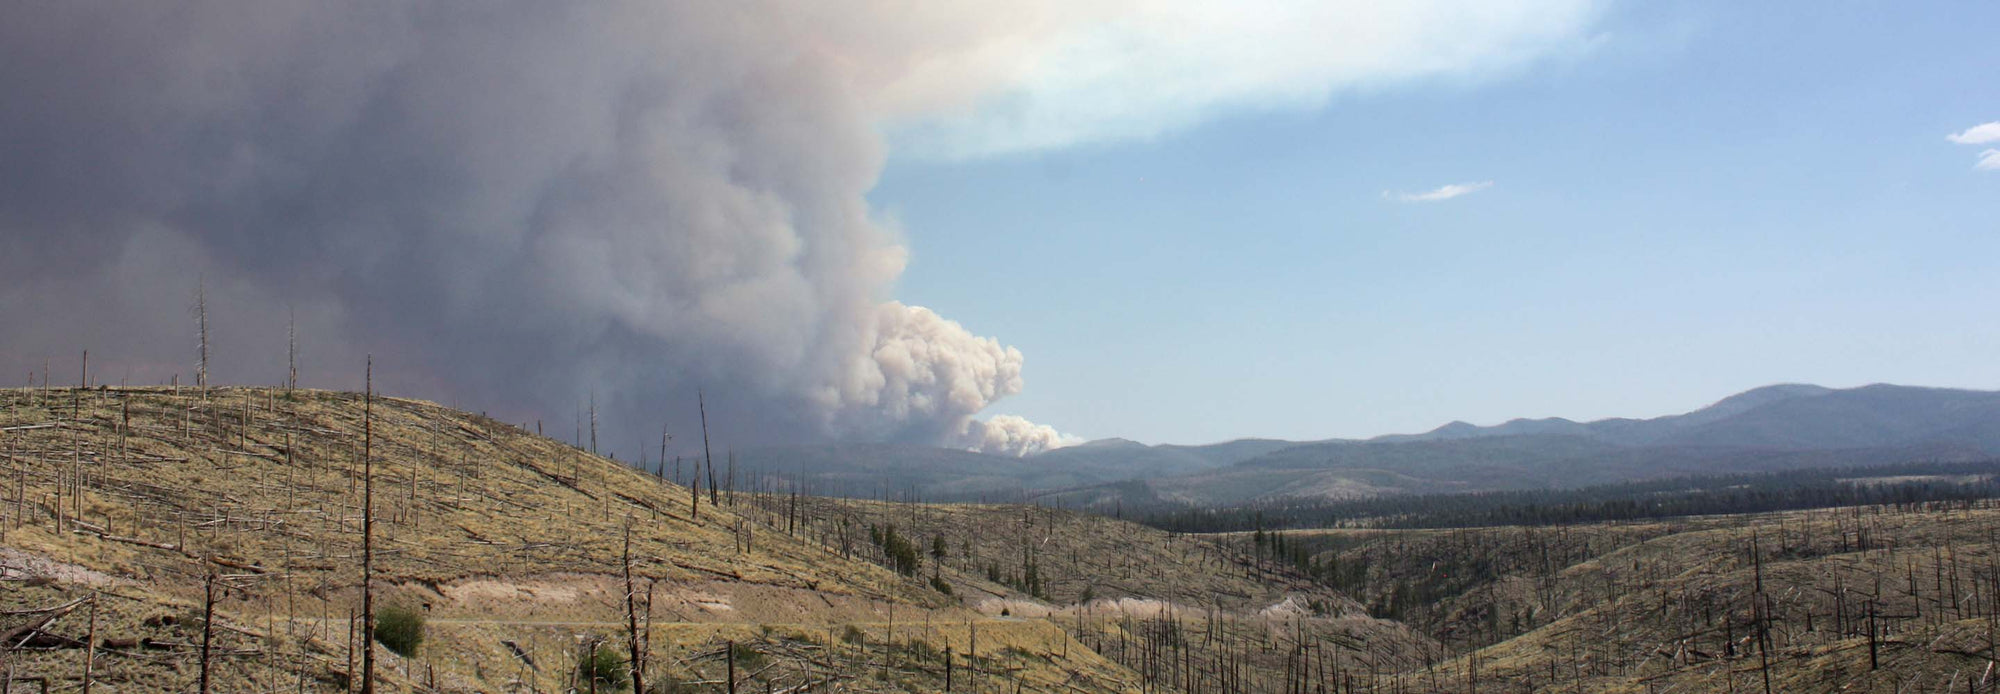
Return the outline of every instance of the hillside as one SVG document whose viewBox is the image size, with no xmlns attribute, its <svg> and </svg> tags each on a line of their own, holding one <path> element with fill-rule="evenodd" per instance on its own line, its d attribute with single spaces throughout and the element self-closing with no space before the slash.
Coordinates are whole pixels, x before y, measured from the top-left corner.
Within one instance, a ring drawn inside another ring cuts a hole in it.
<svg viewBox="0 0 2000 694">
<path fill-rule="evenodd" d="M 1441 651 L 1437 642 L 1398 622 L 1370 617 L 1360 604 L 1294 568 L 1257 560 L 1251 553 L 1201 535 L 1174 534 L 1075 511 L 1014 505 L 901 503 L 772 495 L 756 501 L 775 520 L 789 512 L 816 519 L 814 532 L 828 535 L 890 532 L 909 539 L 925 554 L 942 548 L 944 557 L 928 566 L 971 608 L 995 618 L 1047 618 L 1107 657 L 1140 673 L 1153 689 L 1200 691 L 1231 681 L 1227 691 L 1280 691 L 1292 655 L 1277 646 L 1281 634 L 1318 643 L 1320 656 L 1395 671 L 1420 668 Z M 852 554 L 892 563 L 862 540 L 855 540 Z"/>
<path fill-rule="evenodd" d="M 733 659 L 739 684 L 753 691 L 939 691 L 949 675 L 965 691 L 1122 692 L 1158 689 L 1272 691 L 1288 657 L 1271 646 L 1279 633 L 1309 634 L 1329 645 L 1323 654 L 1397 670 L 1421 667 L 1439 647 L 1405 625 L 1368 616 L 1359 604 L 1291 569 L 1254 561 L 1228 546 L 1097 516 L 1025 506 L 898 504 L 805 497 L 751 488 L 694 491 L 505 423 L 419 401 L 307 390 L 98 388 L 0 390 L 0 445 L 7 498 L 0 511 L 0 629 L 24 640 L 6 661 L 16 677 L 44 678 L 61 690 L 88 677 L 106 690 L 193 691 L 200 676 L 208 589 L 216 590 L 209 669 L 216 691 L 343 691 L 357 671 L 362 509 L 372 480 L 376 603 L 426 614 L 427 640 L 412 658 L 377 649 L 385 688 L 431 691 L 566 691 L 589 642 L 623 657 L 628 649 L 624 543 L 628 531 L 635 607 L 651 683 L 722 692 Z"/>
<path fill-rule="evenodd" d="M 1377 615 L 1402 620 L 1444 644 L 1455 655 L 1433 669 L 1394 676 L 1403 685 L 1431 691 L 1762 692 L 1800 692 L 1994 691 L 1994 621 L 2000 618 L 1999 507 L 1982 502 L 1921 507 L 1878 507 L 1567 527 L 1384 531 L 1304 531 L 1284 533 L 1285 546 L 1334 585 L 1349 589 Z M 1231 540 L 1248 549 L 1253 538 L 1237 533 Z"/>
<path fill-rule="evenodd" d="M 725 691 L 731 675 L 750 691 L 942 691 L 1065 692 L 1522 691 L 1553 687 L 1601 691 L 1717 691 L 1758 686 L 1768 672 L 1777 691 L 1991 689 L 1985 672 L 2000 578 L 2000 511 L 1984 503 L 1532 528 L 1183 535 L 1063 509 L 1015 505 L 898 503 L 803 496 L 771 485 L 694 491 L 501 422 L 416 401 L 310 390 L 107 388 L 0 391 L 0 453 L 6 461 L 0 525 L 0 631 L 11 636 L 5 667 L 20 684 L 75 688 L 87 677 L 108 691 L 195 691 L 207 640 L 214 691 L 343 691 L 357 670 L 361 512 L 372 466 L 377 603 L 426 615 L 425 644 L 409 658 L 377 649 L 385 688 L 445 692 L 568 691 L 589 643 L 621 663 L 636 625 L 655 691 Z M 627 625 L 625 536 L 629 531 L 635 625 Z M 1459 447 L 1480 439 L 1426 442 Z"/>
<path fill-rule="evenodd" d="M 90 612 L 101 643 L 92 678 L 113 689 L 192 692 L 197 677 L 203 596 L 212 576 L 218 591 L 216 691 L 338 690 L 354 671 L 348 618 L 359 605 L 363 448 L 372 451 L 377 601 L 428 613 L 430 635 L 418 657 L 407 659 L 379 650 L 382 677 L 397 690 L 420 682 L 439 691 L 553 691 L 573 679 L 580 638 L 624 646 L 624 536 L 630 530 L 633 582 L 646 597 L 654 681 L 716 682 L 726 668 L 724 643 L 740 643 L 745 686 L 788 688 L 835 680 L 850 692 L 941 688 L 943 650 L 957 651 L 959 676 L 1032 691 L 1129 691 L 1136 686 L 1131 672 L 1083 647 L 1049 621 L 988 618 L 916 580 L 749 519 L 727 491 L 695 500 L 688 490 L 515 427 L 423 402 L 377 397 L 364 428 L 362 397 L 348 393 L 238 389 L 0 390 L 0 418 L 9 502 L 4 506 L 5 623 L 44 647 L 10 657 L 13 673 L 75 684 L 82 675 Z"/>
</svg>

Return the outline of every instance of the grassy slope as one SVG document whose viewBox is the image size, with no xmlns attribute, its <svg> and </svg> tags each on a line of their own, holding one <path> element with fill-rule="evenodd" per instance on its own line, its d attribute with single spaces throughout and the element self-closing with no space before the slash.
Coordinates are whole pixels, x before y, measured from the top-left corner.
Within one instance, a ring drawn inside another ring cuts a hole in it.
<svg viewBox="0 0 2000 694">
<path fill-rule="evenodd" d="M 1755 640 L 1762 601 L 1771 633 L 1770 672 L 1773 691 L 1991 691 L 1999 681 L 1989 672 L 1996 590 L 2000 585 L 2000 509 L 1905 511 L 1871 508 L 1556 528 L 1399 531 L 1328 531 L 1312 533 L 1329 548 L 1318 558 L 1368 567 L 1358 598 L 1381 610 L 1398 591 L 1431 591 L 1400 614 L 1422 630 L 1445 640 L 1459 656 L 1431 671 L 1405 673 L 1405 684 L 1428 686 L 1432 676 L 1463 692 L 1476 672 L 1480 691 L 1762 691 L 1764 670 Z M 1876 615 L 1878 668 L 1868 667 L 1867 614 L 1872 601 Z"/>
<path fill-rule="evenodd" d="M 1368 617 L 1360 604 L 1285 567 L 1255 561 L 1235 547 L 1200 536 L 1179 535 L 1103 517 L 1062 510 L 1017 505 L 915 504 L 803 497 L 798 502 L 821 522 L 810 531 L 837 548 L 844 521 L 854 556 L 887 562 L 868 543 L 868 526 L 891 526 L 929 552 L 934 537 L 943 537 L 947 554 L 940 568 L 927 557 L 920 574 L 937 571 L 968 604 L 989 615 L 1046 616 L 1110 658 L 1180 690 L 1213 691 L 1226 674 L 1240 691 L 1281 691 L 1288 658 L 1297 657 L 1285 644 L 1302 639 L 1319 645 L 1313 657 L 1388 671 L 1415 668 L 1441 651 L 1436 643 L 1399 623 Z M 789 508 L 789 497 L 760 498 L 776 525 Z M 1021 579 L 1027 562 L 1034 562 L 1041 584 L 1039 594 L 1024 593 Z M 1003 582 L 989 581 L 989 568 L 996 568 Z"/>
<path fill-rule="evenodd" d="M 1213 692 L 1226 677 L 1247 691 L 1279 691 L 1305 667 L 1314 683 L 1345 678 L 1360 691 L 1465 689 L 1476 671 L 1478 691 L 1761 691 L 1755 582 L 1761 568 L 1771 629 L 1773 691 L 1991 691 L 1992 608 L 2000 591 L 2000 509 L 1910 513 L 1854 510 L 1563 528 L 1297 533 L 1292 543 L 1322 543 L 1320 558 L 1360 568 L 1352 600 L 1284 570 L 1243 559 L 1247 538 L 1174 536 L 1099 517 L 1015 506 L 950 506 L 802 499 L 794 526 L 789 497 L 739 494 L 739 505 L 689 514 L 688 491 L 507 425 L 419 402 L 383 399 L 376 408 L 377 515 L 383 603 L 430 606 L 430 643 L 415 660 L 382 655 L 391 683 L 437 681 L 443 691 L 554 690 L 570 670 L 578 637 L 622 635 L 620 552 L 625 527 L 634 529 L 636 571 L 653 592 L 655 678 L 716 683 L 725 640 L 751 644 L 751 691 L 834 678 L 848 691 L 928 691 L 942 688 L 941 650 L 957 653 L 958 677 L 992 691 L 1136 691 L 1141 676 Z M 0 612 L 8 629 L 98 591 L 98 636 L 121 645 L 98 652 L 95 677 L 121 690 L 191 691 L 196 670 L 201 587 L 211 571 L 222 588 L 214 661 L 219 692 L 267 689 L 334 691 L 349 669 L 345 619 L 357 603 L 359 398 L 345 393 L 211 390 L 0 391 Z M 867 524 L 895 524 L 927 550 L 932 535 L 947 538 L 943 575 L 956 599 L 887 570 L 866 539 Z M 73 687 L 82 670 L 82 650 L 64 645 L 87 630 L 89 601 L 48 624 L 36 650 L 14 653 L 5 667 Z M 1027 555 L 1044 583 L 1038 598 L 986 580 L 988 565 L 1016 574 Z M 1867 667 L 1866 604 L 1878 613 L 1878 670 Z M 1397 613 L 1409 626 L 1359 614 L 1393 605 L 1406 592 Z"/>
<path fill-rule="evenodd" d="M 1045 621 L 988 620 L 917 582 L 756 524 L 704 498 L 696 521 L 686 490 L 509 425 L 417 401 L 377 398 L 372 419 L 379 601 L 430 609 L 432 643 L 417 662 L 385 656 L 390 677 L 434 678 L 448 691 L 504 691 L 529 681 L 546 690 L 566 678 L 577 635 L 622 636 L 621 544 L 626 527 L 633 532 L 635 572 L 654 591 L 655 659 L 663 672 L 688 680 L 715 679 L 724 662 L 713 655 L 724 638 L 753 641 L 777 655 L 761 675 L 783 686 L 831 676 L 860 691 L 925 688 L 942 667 L 918 657 L 953 642 L 947 624 L 965 633 L 956 651 L 966 653 L 975 627 L 984 676 L 1066 691 L 1123 691 L 1130 673 L 1077 646 Z M 358 395 L 315 391 L 119 389 L 38 391 L 0 390 L 0 454 L 6 457 L 3 545 L 15 553 L 8 566 L 39 562 L 42 574 L 95 570 L 109 576 L 99 637 L 187 642 L 207 573 L 221 574 L 223 623 L 240 627 L 223 638 L 257 642 L 216 665 L 225 692 L 300 679 L 324 691 L 347 672 L 346 618 L 359 602 L 362 406 Z M 190 689 L 197 666 L 191 649 L 182 648 L 100 657 L 97 678 L 153 689 Z M 90 585 L 67 579 L 5 594 L 3 609 L 27 610 L 65 603 L 87 593 Z M 16 673 L 80 677 L 82 650 L 69 647 L 16 658 Z M 75 609 L 45 629 L 75 639 L 86 631 L 86 613 Z M 867 651 L 838 640 L 854 625 Z M 177 615 L 172 626 L 148 626 L 146 616 Z M 919 645 L 883 650 L 888 639 Z"/>
</svg>

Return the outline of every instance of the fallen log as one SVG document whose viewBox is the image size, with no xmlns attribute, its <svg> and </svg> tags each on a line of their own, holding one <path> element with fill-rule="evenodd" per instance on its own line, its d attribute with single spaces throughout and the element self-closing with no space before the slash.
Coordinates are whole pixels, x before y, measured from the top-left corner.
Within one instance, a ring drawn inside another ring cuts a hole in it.
<svg viewBox="0 0 2000 694">
<path fill-rule="evenodd" d="M 79 598 L 66 604 L 46 609 L 46 616 L 0 635 L 0 646 L 8 650 L 12 650 L 17 647 L 18 643 L 72 611 L 79 605 L 86 601 L 86 598 Z"/>
</svg>

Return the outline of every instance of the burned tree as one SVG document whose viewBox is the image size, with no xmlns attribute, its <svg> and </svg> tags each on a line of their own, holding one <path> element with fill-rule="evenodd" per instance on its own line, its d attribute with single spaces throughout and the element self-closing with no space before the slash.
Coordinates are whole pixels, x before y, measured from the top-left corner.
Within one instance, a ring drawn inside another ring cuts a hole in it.
<svg viewBox="0 0 2000 694">
<path fill-rule="evenodd" d="M 198 279 L 194 309 L 198 333 L 198 357 L 196 377 L 196 387 L 204 389 L 208 386 L 209 362 L 208 337 L 208 316 L 205 292 L 205 277 Z"/>
<path fill-rule="evenodd" d="M 372 584 L 373 551 L 372 476 L 372 355 L 368 355 L 366 364 L 364 397 L 363 478 L 363 551 L 362 582 L 363 602 L 362 607 L 363 635 L 362 694 L 373 694 L 375 665 L 373 651 L 375 624 Z"/>
</svg>

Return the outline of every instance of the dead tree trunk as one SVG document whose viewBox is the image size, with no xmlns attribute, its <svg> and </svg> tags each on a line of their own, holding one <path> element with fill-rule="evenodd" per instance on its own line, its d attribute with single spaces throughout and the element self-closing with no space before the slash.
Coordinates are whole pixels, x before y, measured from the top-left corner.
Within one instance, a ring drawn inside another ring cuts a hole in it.
<svg viewBox="0 0 2000 694">
<path fill-rule="evenodd" d="M 295 310 L 288 308 L 288 376 L 286 384 L 287 393 L 297 388 L 297 348 Z"/>
<path fill-rule="evenodd" d="M 100 594 L 95 592 L 92 596 L 85 642 L 85 654 L 81 693 L 90 694 L 94 680 L 94 656 L 97 642 L 95 635 L 97 623 Z"/>
<path fill-rule="evenodd" d="M 1753 613 L 1756 622 L 1760 669 L 1764 693 L 1771 694 L 1771 685 L 1769 669 L 1769 652 L 1771 645 L 1769 632 L 1767 599 L 1764 592 L 1760 545 L 1757 536 L 1753 532 L 1752 543 L 1753 562 L 1755 573 L 1755 585 Z"/>
<path fill-rule="evenodd" d="M 634 692 L 645 692 L 643 677 L 645 651 L 642 644 L 642 635 L 639 629 L 635 591 L 632 575 L 631 536 L 631 527 L 629 519 L 625 527 L 623 569 L 625 587 L 625 602 L 628 632 L 630 676 Z"/>
<path fill-rule="evenodd" d="M 375 626 L 372 587 L 372 354 L 367 359 L 365 377 L 364 404 L 363 489 L 364 496 L 363 513 L 363 546 L 362 587 L 363 594 L 362 675 L 361 694 L 374 694 L 374 670 L 373 643 Z"/>
<path fill-rule="evenodd" d="M 195 310 L 198 326 L 198 343 L 197 388 L 205 389 L 208 384 L 208 326 L 205 295 L 205 277 L 198 279 Z"/>
<path fill-rule="evenodd" d="M 199 693 L 208 694 L 211 690 L 211 650 L 213 617 L 215 601 L 214 594 L 215 575 L 212 570 L 206 576 L 199 672 Z"/>
<path fill-rule="evenodd" d="M 700 416 L 703 433 L 704 453 L 704 465 L 707 469 L 711 506 L 715 505 L 717 500 L 711 450 L 705 416 L 705 401 L 702 393 L 698 389 L 698 409 Z M 696 473 L 697 482 L 695 486 L 697 490 L 697 505 L 700 473 Z"/>
</svg>

